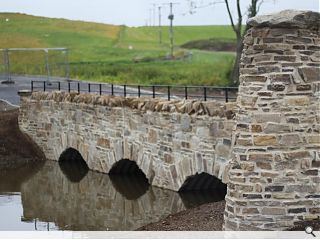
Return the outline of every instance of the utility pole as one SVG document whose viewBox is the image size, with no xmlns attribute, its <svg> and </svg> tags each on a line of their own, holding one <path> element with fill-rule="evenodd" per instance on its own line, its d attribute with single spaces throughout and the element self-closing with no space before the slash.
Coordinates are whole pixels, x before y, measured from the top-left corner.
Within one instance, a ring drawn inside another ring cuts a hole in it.
<svg viewBox="0 0 320 240">
<path fill-rule="evenodd" d="M 170 6 L 170 13 L 168 17 L 168 18 L 170 21 L 170 33 L 169 31 L 170 39 L 170 50 L 171 58 L 173 58 L 174 57 L 173 52 L 174 47 L 174 43 L 173 26 L 174 15 L 173 12 L 173 5 L 176 5 L 180 3 L 175 3 L 172 2 L 165 4 Z"/>
<path fill-rule="evenodd" d="M 156 24 L 156 4 L 155 3 L 151 4 L 153 5 L 153 26 L 157 25 Z"/>
<path fill-rule="evenodd" d="M 159 21 L 159 43 L 161 46 L 162 42 L 162 35 L 161 20 L 161 6 L 158 7 Z"/>
<path fill-rule="evenodd" d="M 152 18 L 153 19 L 152 13 L 152 9 L 150 7 L 149 12 L 149 17 L 150 21 L 149 22 L 149 26 L 152 26 L 152 20 L 153 22 Z"/>
<path fill-rule="evenodd" d="M 47 83 L 49 86 L 50 76 L 50 72 L 49 57 L 49 51 L 48 49 L 44 49 L 45 55 L 45 64 L 47 75 Z"/>
</svg>

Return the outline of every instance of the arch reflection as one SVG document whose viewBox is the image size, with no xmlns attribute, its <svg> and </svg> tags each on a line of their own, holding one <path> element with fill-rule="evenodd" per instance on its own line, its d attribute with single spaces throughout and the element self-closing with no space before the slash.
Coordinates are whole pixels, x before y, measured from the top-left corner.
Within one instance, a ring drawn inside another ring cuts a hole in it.
<svg viewBox="0 0 320 240">
<path fill-rule="evenodd" d="M 148 223 L 160 220 L 170 214 L 183 210 L 185 208 L 178 194 L 172 191 L 149 187 L 143 195 L 139 194 L 135 195 L 131 193 L 127 195 L 118 191 L 124 187 L 119 187 L 118 180 L 113 179 L 113 183 L 108 175 L 89 171 L 87 175 L 79 182 L 71 182 L 62 172 L 56 162 L 48 161 L 40 172 L 23 184 L 21 190 L 23 209 L 23 214 L 25 219 L 38 219 L 44 222 L 54 222 L 56 226 L 63 230 L 80 230 L 84 231 L 89 230 L 134 230 Z M 129 183 L 130 179 L 128 179 L 126 184 L 130 187 Z"/>
<path fill-rule="evenodd" d="M 63 151 L 59 158 L 58 162 L 61 170 L 66 177 L 72 182 L 76 183 L 81 181 L 87 174 L 89 170 L 89 168 L 85 161 L 81 155 L 76 149 L 72 148 L 68 148 L 64 151 Z"/>
</svg>

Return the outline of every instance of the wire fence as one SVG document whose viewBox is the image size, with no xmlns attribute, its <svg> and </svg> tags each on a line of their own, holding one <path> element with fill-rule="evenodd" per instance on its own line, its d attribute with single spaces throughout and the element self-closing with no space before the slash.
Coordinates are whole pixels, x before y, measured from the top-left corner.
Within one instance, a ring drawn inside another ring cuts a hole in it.
<svg viewBox="0 0 320 240">
<path fill-rule="evenodd" d="M 215 99 L 227 102 L 236 100 L 238 89 L 237 87 L 225 87 L 203 86 L 190 86 L 168 85 L 147 85 L 127 84 L 121 85 L 97 83 L 92 83 L 73 81 L 64 82 L 62 81 L 31 81 L 31 91 L 64 91 L 68 92 L 75 91 L 79 93 L 90 93 L 102 95 L 106 95 L 130 97 L 141 97 L 164 98 L 168 100 L 181 98 L 184 99 L 200 99 L 206 101 Z"/>
</svg>

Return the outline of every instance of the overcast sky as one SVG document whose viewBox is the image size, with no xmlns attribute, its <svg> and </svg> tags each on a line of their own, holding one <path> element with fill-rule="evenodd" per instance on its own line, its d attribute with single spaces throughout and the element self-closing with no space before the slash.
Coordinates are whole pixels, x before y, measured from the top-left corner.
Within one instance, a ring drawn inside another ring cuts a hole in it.
<svg viewBox="0 0 320 240">
<path fill-rule="evenodd" d="M 153 24 L 153 3 L 159 4 L 163 7 L 162 11 L 163 15 L 162 20 L 166 26 L 169 22 L 167 18 L 169 11 L 169 7 L 162 4 L 167 2 L 164 0 L 0 0 L 0 12 L 17 12 L 49 17 L 98 22 L 121 25 L 119 24 L 124 24 L 130 26 L 140 26 L 148 24 Z M 214 24 L 216 25 L 229 24 L 229 20 L 226 12 L 224 3 L 220 3 L 212 5 L 210 3 L 219 1 L 213 0 L 194 0 L 197 6 L 202 7 L 197 9 L 190 15 L 190 0 L 173 0 L 180 4 L 174 5 L 175 25 L 209 25 Z M 285 9 L 295 9 L 319 11 L 319 0 L 264 0 L 259 14 L 271 13 Z M 244 13 L 250 0 L 241 0 L 242 8 Z M 230 0 L 230 5 L 235 13 L 235 0 Z M 155 23 L 158 24 L 158 19 Z"/>
</svg>

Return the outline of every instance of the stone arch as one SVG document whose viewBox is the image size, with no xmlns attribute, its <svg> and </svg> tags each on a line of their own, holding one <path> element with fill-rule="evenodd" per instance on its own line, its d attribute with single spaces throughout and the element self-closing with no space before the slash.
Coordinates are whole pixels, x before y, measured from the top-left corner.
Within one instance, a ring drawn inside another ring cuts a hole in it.
<svg viewBox="0 0 320 240">
<path fill-rule="evenodd" d="M 222 182 L 219 178 L 213 175 L 209 174 L 205 172 L 201 172 L 200 174 L 198 173 L 188 176 L 180 188 L 178 193 L 183 202 L 184 206 L 188 208 L 198 206 L 199 204 L 203 204 L 212 202 L 216 202 L 224 200 L 227 192 L 227 185 Z"/>
<path fill-rule="evenodd" d="M 225 195 L 227 186 L 226 184 L 222 183 L 222 181 L 216 177 L 210 174 L 203 172 L 201 174 L 197 173 L 186 178 L 185 182 L 182 185 L 179 190 L 179 192 L 198 191 L 210 191 L 219 193 L 220 195 L 223 194 Z"/>
<path fill-rule="evenodd" d="M 58 161 L 60 168 L 64 175 L 72 182 L 80 182 L 87 174 L 89 170 L 89 168 L 86 162 L 79 151 L 73 148 L 69 147 L 70 148 L 67 148 L 61 153 L 59 158 Z"/>
</svg>

